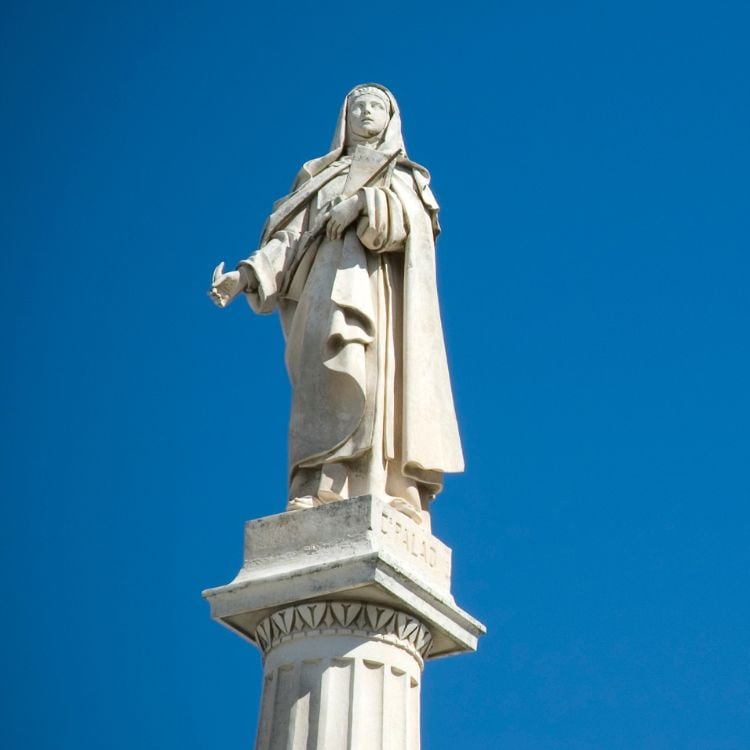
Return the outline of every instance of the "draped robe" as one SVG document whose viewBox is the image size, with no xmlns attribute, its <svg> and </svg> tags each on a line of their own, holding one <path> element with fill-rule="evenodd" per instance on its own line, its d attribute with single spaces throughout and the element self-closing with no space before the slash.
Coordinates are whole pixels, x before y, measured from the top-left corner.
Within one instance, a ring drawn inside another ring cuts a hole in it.
<svg viewBox="0 0 750 750">
<path fill-rule="evenodd" d="M 336 240 L 324 237 L 298 260 L 300 237 L 343 191 L 351 157 L 343 156 L 323 168 L 318 179 L 320 185 L 277 231 L 266 232 L 260 249 L 242 263 L 257 280 L 257 288 L 245 294 L 252 309 L 260 314 L 279 309 L 286 342 L 286 364 L 292 387 L 289 445 L 290 496 L 313 495 L 324 501 L 366 494 L 380 496 L 404 510 L 405 502 L 417 515 L 443 486 L 443 473 L 463 471 L 463 459 L 448 372 L 436 289 L 434 243 L 437 228 L 435 200 L 426 185 L 425 172 L 404 158 L 399 161 L 387 186 L 361 188 L 364 213 Z"/>
</svg>

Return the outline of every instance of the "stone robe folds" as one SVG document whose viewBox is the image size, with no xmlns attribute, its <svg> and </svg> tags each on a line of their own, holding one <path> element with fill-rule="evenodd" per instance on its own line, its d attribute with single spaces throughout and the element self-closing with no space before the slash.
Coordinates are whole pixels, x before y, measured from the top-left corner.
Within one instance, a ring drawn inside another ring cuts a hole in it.
<svg viewBox="0 0 750 750">
<path fill-rule="evenodd" d="M 278 307 L 286 340 L 286 363 L 293 390 L 289 437 L 290 497 L 311 495 L 323 501 L 368 494 L 376 495 L 417 517 L 442 486 L 444 472 L 462 472 L 463 460 L 448 372 L 437 296 L 434 246 L 437 206 L 427 184 L 429 178 L 423 169 L 402 157 L 398 163 L 387 186 L 361 188 L 366 210 L 338 240 L 323 238 L 298 260 L 299 238 L 343 191 L 351 160 L 340 147 L 315 175 L 317 187 L 308 200 L 277 228 L 273 216 L 295 193 L 280 201 L 267 226 L 262 247 L 243 264 L 257 277 L 258 290 L 246 294 L 250 305 L 257 313 L 269 313 Z"/>
</svg>

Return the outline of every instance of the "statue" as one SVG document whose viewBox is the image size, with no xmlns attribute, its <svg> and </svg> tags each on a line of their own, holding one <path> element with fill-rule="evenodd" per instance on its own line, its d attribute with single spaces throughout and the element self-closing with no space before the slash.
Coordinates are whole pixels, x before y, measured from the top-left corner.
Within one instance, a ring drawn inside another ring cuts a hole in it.
<svg viewBox="0 0 750 750">
<path fill-rule="evenodd" d="M 449 378 L 436 289 L 434 242 L 439 232 L 438 209 L 427 170 L 406 158 L 399 108 L 391 92 L 376 83 L 354 87 L 343 103 L 330 152 L 305 163 L 294 181 L 291 193 L 276 203 L 262 233 L 260 249 L 228 273 L 221 262 L 215 269 L 209 296 L 222 309 L 242 292 L 253 310 L 263 315 L 278 309 L 286 342 L 286 364 L 293 391 L 289 435 L 289 511 L 368 494 L 378 497 L 418 522 L 429 523 L 429 503 L 442 488 L 444 472 L 463 472 L 463 459 Z"/>
</svg>

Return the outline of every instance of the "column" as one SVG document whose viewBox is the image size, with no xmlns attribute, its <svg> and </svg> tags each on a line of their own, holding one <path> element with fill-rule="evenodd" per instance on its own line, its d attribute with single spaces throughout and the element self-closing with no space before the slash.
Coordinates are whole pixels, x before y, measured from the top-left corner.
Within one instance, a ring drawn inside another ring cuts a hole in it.
<svg viewBox="0 0 750 750">
<path fill-rule="evenodd" d="M 420 750 L 420 690 L 424 656 L 428 654 L 432 639 L 429 630 L 413 616 L 380 604 L 352 601 L 323 601 L 297 604 L 277 611 L 257 625 L 256 639 L 264 654 L 264 683 L 256 746 L 256 750 Z"/>
</svg>

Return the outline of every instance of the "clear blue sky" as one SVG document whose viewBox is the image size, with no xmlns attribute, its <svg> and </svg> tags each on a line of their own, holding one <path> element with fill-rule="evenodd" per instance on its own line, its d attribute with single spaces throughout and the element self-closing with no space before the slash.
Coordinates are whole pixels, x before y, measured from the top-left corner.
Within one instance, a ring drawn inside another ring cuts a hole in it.
<svg viewBox="0 0 750 750">
<path fill-rule="evenodd" d="M 211 621 L 199 591 L 231 580 L 241 562 L 243 521 L 280 511 L 284 504 L 288 392 L 278 320 L 253 316 L 244 304 L 217 311 L 205 295 L 213 265 L 250 254 L 272 202 L 286 192 L 301 162 L 326 151 L 343 94 L 354 84 L 373 79 L 391 87 L 400 102 L 409 154 L 429 167 L 443 211 L 438 263 L 442 308 L 468 472 L 450 479 L 434 510 L 434 529 L 453 549 L 456 600 L 490 627 L 477 654 L 428 664 L 423 697 L 423 744 L 430 750 L 460 746 L 520 750 L 746 750 L 750 747 L 749 466 L 750 12 L 742 2 L 469 2 L 454 4 L 198 3 L 4 3 L 0 18 L 2 121 L 0 233 L 3 255 L 2 478 L 2 745 L 27 750 L 252 747 L 262 666 L 255 650 Z"/>
</svg>

